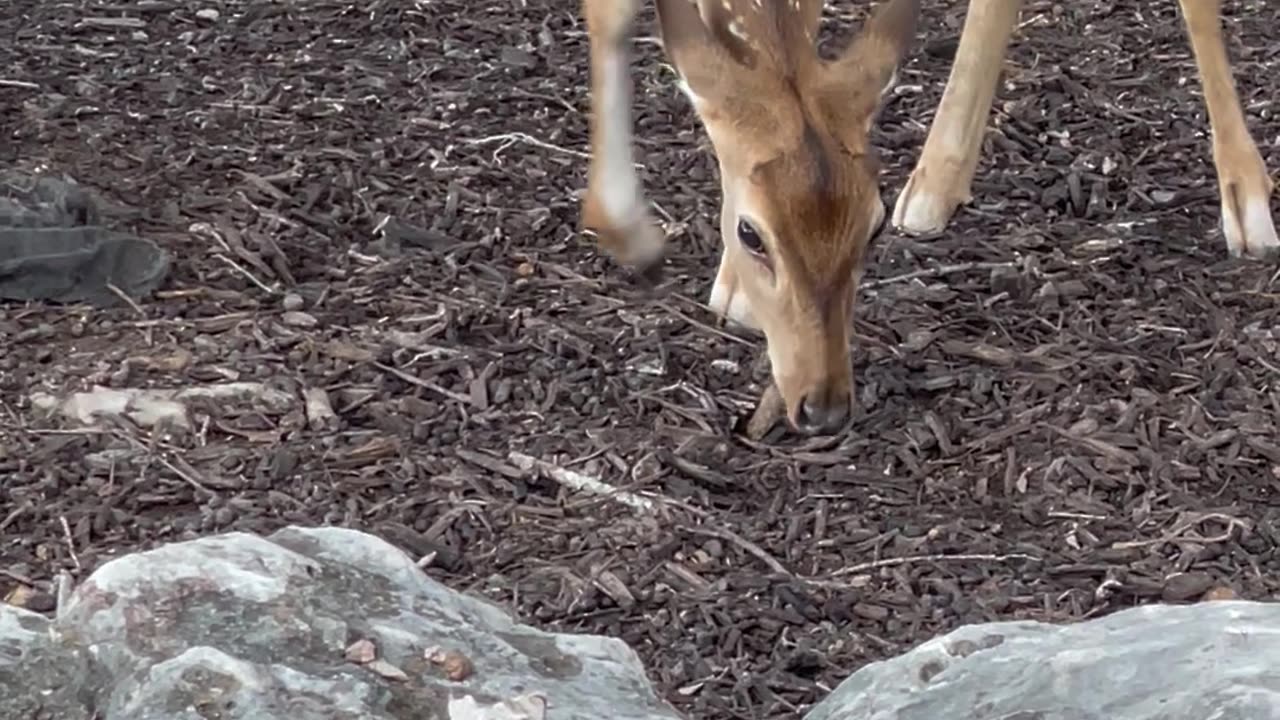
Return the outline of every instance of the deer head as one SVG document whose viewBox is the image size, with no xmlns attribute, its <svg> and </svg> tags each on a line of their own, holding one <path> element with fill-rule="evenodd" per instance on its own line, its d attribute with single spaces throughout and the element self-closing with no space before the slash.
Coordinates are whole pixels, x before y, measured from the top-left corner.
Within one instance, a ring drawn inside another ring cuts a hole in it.
<svg viewBox="0 0 1280 720">
<path fill-rule="evenodd" d="M 889 0 L 878 8 L 854 41 L 836 60 L 819 58 L 815 41 L 823 0 L 657 0 L 665 52 L 710 139 L 718 161 L 723 193 L 721 219 L 724 252 L 710 302 L 713 310 L 765 334 L 773 375 L 791 425 L 802 432 L 834 432 L 849 416 L 853 387 L 849 345 L 853 301 L 867 246 L 883 225 L 886 212 L 879 189 L 879 166 L 867 135 L 915 30 L 920 0 Z"/>
</svg>

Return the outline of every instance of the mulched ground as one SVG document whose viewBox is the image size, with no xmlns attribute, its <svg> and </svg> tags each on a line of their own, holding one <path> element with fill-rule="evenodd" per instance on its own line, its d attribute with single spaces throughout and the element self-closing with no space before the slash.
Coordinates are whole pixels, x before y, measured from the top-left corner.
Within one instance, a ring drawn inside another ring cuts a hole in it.
<svg viewBox="0 0 1280 720">
<path fill-rule="evenodd" d="M 941 238 L 912 241 L 887 234 L 877 245 L 856 323 L 860 413 L 851 435 L 805 441 L 777 435 L 753 445 L 731 431 L 759 393 L 758 338 L 719 329 L 703 305 L 715 267 L 717 186 L 707 145 L 650 40 L 638 42 L 639 123 L 647 191 L 681 229 L 671 259 L 672 293 L 650 296 L 577 234 L 576 191 L 584 185 L 586 44 L 576 2 L 435 0 L 271 2 L 94 3 L 9 0 L 1 10 L 0 87 L 0 161 L 68 173 L 116 204 L 116 222 L 160 241 L 179 258 L 166 292 L 137 309 L 0 308 L 0 593 L 30 583 L 26 604 L 47 610 L 50 579 L 63 570 L 79 579 L 117 553 L 216 531 L 330 522 L 370 530 L 431 561 L 432 575 L 506 604 L 540 627 L 624 637 L 642 655 L 663 695 L 693 718 L 795 717 L 858 667 L 967 622 L 1021 618 L 1069 622 L 1152 600 L 1197 601 L 1207 590 L 1266 600 L 1280 587 L 1279 316 L 1274 266 L 1225 258 L 1204 108 L 1175 2 L 1029 2 L 1010 59 L 971 205 Z M 195 438 L 157 439 L 134 427 L 90 434 L 37 417 L 26 397 L 33 388 L 169 386 L 240 379 L 327 390 L 340 421 L 336 429 L 264 410 L 212 414 Z M 947 72 L 965 2 L 928 2 L 921 43 L 879 129 L 892 200 L 919 151 Z M 1280 168 L 1278 4 L 1252 0 L 1229 3 L 1228 34 L 1251 124 L 1271 167 Z M 656 501 L 656 517 L 519 468 L 512 450 Z M 827 11 L 845 31 L 862 9 Z"/>
</svg>

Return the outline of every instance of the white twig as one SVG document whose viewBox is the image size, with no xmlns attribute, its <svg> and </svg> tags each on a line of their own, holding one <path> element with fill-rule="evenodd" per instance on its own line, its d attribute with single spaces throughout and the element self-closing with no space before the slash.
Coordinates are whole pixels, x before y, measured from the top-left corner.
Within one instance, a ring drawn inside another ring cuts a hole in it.
<svg viewBox="0 0 1280 720">
<path fill-rule="evenodd" d="M 69 604 L 74 588 L 74 584 L 70 574 L 63 570 L 57 574 L 55 581 L 55 618 L 61 618 Z"/>
<path fill-rule="evenodd" d="M 65 516 L 59 516 L 60 523 L 63 531 L 65 541 L 72 561 L 78 571 L 83 569 L 75 549 L 74 540 L 67 520 Z"/>
<path fill-rule="evenodd" d="M 972 270 L 986 270 L 1013 267 L 1017 267 L 1020 263 L 1012 262 L 974 262 L 948 265 L 914 271 L 899 275 L 863 282 L 860 287 L 864 289 L 871 289 L 897 283 L 918 279 L 932 278 Z"/>
<path fill-rule="evenodd" d="M 600 480 L 578 472 L 557 466 L 519 452 L 511 451 L 508 456 L 509 461 L 516 467 L 525 472 L 537 470 L 545 474 L 554 480 L 572 489 L 595 495 L 608 497 L 635 509 L 652 513 L 655 509 L 653 502 L 636 494 L 620 490 Z"/>
<path fill-rule="evenodd" d="M 213 256 L 222 261 L 244 276 L 251 282 L 269 294 L 274 295 L 278 294 L 278 291 L 267 285 L 239 264 L 229 257 L 221 253 L 215 253 Z"/>
<path fill-rule="evenodd" d="M 145 319 L 146 314 L 142 307 L 120 288 L 112 283 L 107 283 L 106 288 L 126 303 L 141 317 Z"/>
<path fill-rule="evenodd" d="M 512 132 L 472 139 L 463 140 L 466 145 L 481 145 L 496 142 L 503 142 L 502 147 L 495 151 L 495 155 L 510 146 L 522 142 L 543 149 L 570 155 L 581 158 L 589 158 L 589 153 L 560 146 L 543 141 L 523 132 Z"/>
<path fill-rule="evenodd" d="M 1022 560 L 1032 562 L 1042 562 L 1038 557 L 1021 553 L 999 554 L 944 554 L 909 556 L 888 558 L 847 566 L 831 573 L 828 577 L 838 577 L 865 572 L 882 568 L 898 566 L 918 562 L 1007 562 L 1013 560 Z"/>
</svg>

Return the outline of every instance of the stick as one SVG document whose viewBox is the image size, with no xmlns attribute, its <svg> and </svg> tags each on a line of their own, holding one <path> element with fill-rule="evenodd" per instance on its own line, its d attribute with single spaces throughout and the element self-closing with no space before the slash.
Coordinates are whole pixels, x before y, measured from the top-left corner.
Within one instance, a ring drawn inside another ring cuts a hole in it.
<svg viewBox="0 0 1280 720">
<path fill-rule="evenodd" d="M 64 570 L 59 572 L 55 579 L 55 618 L 60 618 L 65 614 L 65 610 L 69 604 L 74 587 L 73 581 L 69 573 Z"/>
<path fill-rule="evenodd" d="M 994 269 L 1019 266 L 1017 262 L 973 262 L 959 264 L 947 265 L 910 272 L 900 275 L 864 282 L 859 287 L 863 289 L 872 289 L 892 284 L 918 279 L 932 278 L 965 271 L 974 270 Z"/>
<path fill-rule="evenodd" d="M 59 516 L 60 523 L 63 531 L 64 537 L 70 556 L 77 571 L 79 571 L 83 569 L 77 553 L 75 549 L 74 540 L 72 536 L 71 530 L 65 516 Z"/>
<path fill-rule="evenodd" d="M 142 318 L 146 318 L 146 313 L 130 296 L 113 283 L 107 283 L 106 288 L 126 303 Z"/>
<path fill-rule="evenodd" d="M 620 490 L 600 480 L 575 471 L 556 466 L 520 452 L 513 451 L 508 454 L 508 460 L 518 468 L 526 472 L 530 472 L 536 469 L 558 482 L 572 489 L 592 494 L 611 498 L 634 509 L 652 513 L 655 509 L 654 502 L 635 494 Z"/>
<path fill-rule="evenodd" d="M 725 528 L 688 527 L 688 531 L 698 534 L 727 540 L 739 546 L 747 552 L 760 560 L 771 570 L 775 573 L 789 577 L 795 577 L 793 573 L 784 566 L 779 561 L 756 544 L 736 533 Z"/>
<path fill-rule="evenodd" d="M 1023 560 L 1033 562 L 1043 562 L 1038 557 L 1021 553 L 1012 553 L 1003 555 L 983 554 L 947 554 L 911 556 L 888 558 L 847 566 L 829 574 L 830 578 L 850 575 L 888 567 L 893 567 L 918 562 L 968 562 L 977 561 L 1006 562 L 1012 560 Z"/>
</svg>

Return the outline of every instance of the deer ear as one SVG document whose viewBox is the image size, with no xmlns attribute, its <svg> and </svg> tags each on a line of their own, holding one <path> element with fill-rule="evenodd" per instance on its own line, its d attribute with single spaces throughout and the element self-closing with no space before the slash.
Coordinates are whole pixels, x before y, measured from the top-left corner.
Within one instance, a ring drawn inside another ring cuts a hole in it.
<svg viewBox="0 0 1280 720">
<path fill-rule="evenodd" d="M 749 42 L 743 37 L 740 22 L 732 13 L 732 4 L 715 0 L 657 0 L 656 4 L 662 35 L 664 51 L 690 92 L 698 98 L 714 99 L 724 94 L 733 73 L 755 67 L 756 55 Z"/>
<path fill-rule="evenodd" d="M 892 89 L 896 81 L 897 71 L 915 36 L 921 4 L 921 0 L 888 0 L 876 8 L 859 35 L 839 58 L 827 67 L 828 89 L 833 90 L 845 112 L 864 119 L 869 123 L 884 98 Z"/>
</svg>

